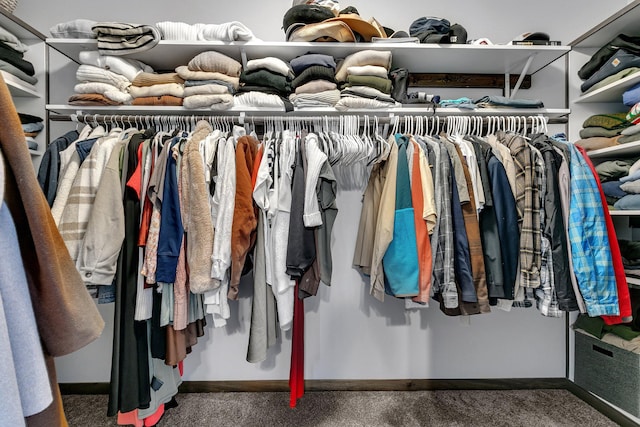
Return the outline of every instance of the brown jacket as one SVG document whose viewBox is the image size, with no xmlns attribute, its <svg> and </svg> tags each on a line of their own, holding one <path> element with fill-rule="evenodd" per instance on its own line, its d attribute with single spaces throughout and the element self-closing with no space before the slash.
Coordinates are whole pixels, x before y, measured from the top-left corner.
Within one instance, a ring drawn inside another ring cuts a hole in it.
<svg viewBox="0 0 640 427">
<path fill-rule="evenodd" d="M 57 229 L 47 202 L 38 184 L 31 159 L 25 142 L 21 125 L 10 94 L 3 80 L 0 77 L 0 110 L 3 120 L 0 130 L 0 146 L 6 162 L 6 184 L 5 200 L 15 221 L 21 251 L 31 295 L 38 328 L 41 337 L 55 401 L 44 411 L 27 419 L 28 425 L 49 426 L 66 425 L 55 374 L 55 369 L 52 356 L 61 356 L 74 352 L 98 338 L 104 327 L 104 323 L 77 270 Z"/>
</svg>

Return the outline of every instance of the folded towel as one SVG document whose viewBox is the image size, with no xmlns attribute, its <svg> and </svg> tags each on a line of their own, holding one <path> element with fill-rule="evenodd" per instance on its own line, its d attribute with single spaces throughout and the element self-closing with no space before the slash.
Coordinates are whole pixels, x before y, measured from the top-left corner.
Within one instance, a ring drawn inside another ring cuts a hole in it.
<svg viewBox="0 0 640 427">
<path fill-rule="evenodd" d="M 91 28 L 97 35 L 98 50 L 101 54 L 108 55 L 125 55 L 148 50 L 154 47 L 160 40 L 160 33 L 155 27 L 148 25 L 143 25 L 127 23 L 109 22 L 98 22 Z"/>
<path fill-rule="evenodd" d="M 239 78 L 230 76 L 219 72 L 215 72 L 195 71 L 191 70 L 186 66 L 179 66 L 175 70 L 181 78 L 183 78 L 185 81 L 190 80 L 218 80 L 226 82 L 232 84 L 235 90 L 239 87 Z"/>
<path fill-rule="evenodd" d="M 242 67 L 242 66 L 239 62 L 221 53 L 214 51 L 207 51 L 199 54 L 189 61 L 188 65 L 188 69 L 192 71 L 217 72 L 234 77 L 239 77 Z"/>
<path fill-rule="evenodd" d="M 266 69 L 275 73 L 280 74 L 284 76 L 293 78 L 293 71 L 288 63 L 278 58 L 272 57 L 266 57 L 264 58 L 249 60 L 246 65 L 245 70 L 246 72 L 262 69 Z"/>
<path fill-rule="evenodd" d="M 138 86 L 131 86 L 129 90 L 133 98 L 156 96 L 169 95 L 177 97 L 184 97 L 184 87 L 182 84 L 174 83 L 166 83 L 157 85 L 137 87 Z"/>
<path fill-rule="evenodd" d="M 160 73 L 142 72 L 137 74 L 135 78 L 132 82 L 133 85 L 138 87 L 149 86 L 160 84 L 173 83 L 184 84 L 184 80 L 178 74 L 174 72 L 168 73 Z"/>
<path fill-rule="evenodd" d="M 364 50 L 362 51 L 356 52 L 346 57 L 340 64 L 337 69 L 335 77 L 338 82 L 346 81 L 348 72 L 347 71 L 349 67 L 356 66 L 370 65 L 381 66 L 388 70 L 391 65 L 392 56 L 391 51 Z"/>
<path fill-rule="evenodd" d="M 195 95 L 183 98 L 183 106 L 188 109 L 209 108 L 216 110 L 225 110 L 231 108 L 233 105 L 233 96 L 229 94 L 222 94 L 218 95 Z"/>
<path fill-rule="evenodd" d="M 140 61 L 112 56 L 105 56 L 96 51 L 81 51 L 79 54 L 79 60 L 81 64 L 91 65 L 125 76 L 129 81 L 133 81 L 138 74 L 142 72 L 152 73 L 154 70 L 149 66 Z"/>
</svg>

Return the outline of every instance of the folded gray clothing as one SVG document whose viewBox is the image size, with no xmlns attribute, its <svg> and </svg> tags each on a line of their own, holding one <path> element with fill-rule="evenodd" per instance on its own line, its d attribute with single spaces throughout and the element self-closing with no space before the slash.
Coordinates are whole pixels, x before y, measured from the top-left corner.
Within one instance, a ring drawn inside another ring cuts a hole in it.
<svg viewBox="0 0 640 427">
<path fill-rule="evenodd" d="M 0 25 L 0 41 L 4 42 L 12 48 L 19 52 L 23 53 L 28 50 L 28 46 L 20 41 L 15 35 Z"/>
<path fill-rule="evenodd" d="M 159 31 L 153 26 L 127 23 L 109 22 L 98 22 L 92 28 L 97 36 L 98 51 L 104 55 L 113 55 L 120 56 L 148 50 L 157 45 L 161 38 Z"/>
<path fill-rule="evenodd" d="M 228 109 L 233 106 L 233 96 L 229 94 L 222 94 L 218 95 L 195 95 L 184 98 L 183 103 L 184 108 L 188 109 L 209 108 L 219 110 Z"/>
<path fill-rule="evenodd" d="M 38 149 L 38 144 L 33 137 L 27 137 L 25 138 L 29 149 L 32 150 L 37 151 Z"/>
<path fill-rule="evenodd" d="M 44 126 L 43 121 L 38 121 L 40 122 L 26 123 L 22 124 L 23 133 L 24 132 L 39 132 L 43 130 Z"/>
<path fill-rule="evenodd" d="M 391 96 L 380 91 L 374 88 L 366 86 L 351 86 L 346 88 L 341 91 L 341 96 L 361 97 L 370 99 L 374 99 L 379 101 L 384 102 L 395 104 L 395 100 Z"/>
<path fill-rule="evenodd" d="M 608 129 L 601 127 L 588 127 L 580 130 L 579 134 L 582 139 L 594 137 L 614 137 L 620 134 L 620 129 Z"/>
<path fill-rule="evenodd" d="M 313 93 L 291 94 L 289 98 L 295 106 L 296 104 L 303 103 L 310 101 L 317 102 L 330 105 L 334 105 L 339 101 L 340 97 L 340 91 L 336 89 L 321 92 Z"/>
<path fill-rule="evenodd" d="M 186 81 L 191 80 L 220 80 L 231 84 L 236 91 L 239 86 L 239 77 L 233 77 L 219 72 L 215 72 L 195 71 L 191 70 L 186 66 L 178 66 L 175 70 L 181 78 L 182 78 Z"/>
<path fill-rule="evenodd" d="M 67 38 L 90 39 L 96 38 L 96 35 L 91 28 L 96 24 L 96 21 L 85 19 L 76 19 L 62 23 L 58 23 L 50 28 L 50 33 L 53 38 Z"/>
<path fill-rule="evenodd" d="M 640 70 L 640 68 L 636 67 L 630 67 L 616 73 L 607 77 L 595 84 L 584 93 L 589 93 L 601 88 L 609 85 L 624 78 L 636 73 Z"/>
<path fill-rule="evenodd" d="M 81 82 L 100 82 L 110 84 L 124 92 L 128 92 L 128 89 L 131 85 L 131 81 L 126 78 L 126 77 L 98 67 L 83 64 L 79 66 L 76 75 L 77 80 Z"/>
<path fill-rule="evenodd" d="M 190 87 L 206 85 L 212 84 L 217 85 L 221 85 L 227 87 L 231 94 L 235 93 L 236 89 L 233 84 L 225 81 L 212 79 L 213 80 L 186 80 L 184 84 L 185 88 Z"/>
<path fill-rule="evenodd" d="M 133 98 L 137 98 L 153 96 L 159 96 L 168 95 L 178 97 L 184 97 L 184 87 L 182 84 L 174 83 L 167 83 L 165 84 L 161 84 L 149 86 L 140 87 L 136 86 L 132 86 L 128 89 L 130 93 Z"/>
<path fill-rule="evenodd" d="M 28 75 L 21 70 L 14 66 L 6 62 L 7 61 L 0 60 L 0 70 L 7 72 L 20 79 L 24 81 L 33 85 L 37 84 L 38 80 L 36 77 Z"/>
<path fill-rule="evenodd" d="M 202 95 L 223 94 L 230 94 L 230 90 L 227 86 L 219 84 L 208 84 L 204 85 L 200 85 L 187 87 L 184 88 L 184 97 L 202 94 Z"/>
<path fill-rule="evenodd" d="M 192 58 L 187 65 L 189 70 L 193 71 L 214 72 L 225 74 L 229 76 L 236 77 L 240 76 L 242 65 L 236 60 L 216 51 L 207 51 L 199 54 Z"/>
<path fill-rule="evenodd" d="M 125 76 L 129 81 L 133 81 L 138 74 L 142 72 L 153 73 L 154 71 L 151 67 L 140 61 L 112 56 L 101 55 L 96 51 L 81 51 L 79 54 L 79 60 L 81 64 L 91 65 Z"/>
<path fill-rule="evenodd" d="M 265 69 L 284 76 L 287 77 L 293 78 L 293 71 L 288 63 L 278 58 L 272 57 L 263 57 L 265 58 L 254 59 L 248 61 L 244 70 L 248 72 L 261 69 Z"/>
<path fill-rule="evenodd" d="M 391 51 L 363 50 L 354 53 L 346 57 L 338 66 L 336 71 L 335 78 L 338 82 L 346 81 L 348 67 L 354 66 L 371 65 L 382 66 L 388 70 L 391 66 L 392 56 Z"/>
<path fill-rule="evenodd" d="M 640 134 L 635 133 L 637 134 L 627 135 L 623 135 L 618 138 L 618 142 L 621 144 L 633 142 L 640 140 Z"/>
<path fill-rule="evenodd" d="M 370 99 L 359 97 L 353 97 L 349 96 L 347 97 L 341 97 L 339 101 L 335 105 L 336 110 L 340 111 L 344 111 L 352 109 L 384 109 L 397 107 L 401 107 L 401 104 L 396 102 L 391 103 L 379 101 L 375 99 Z"/>
<path fill-rule="evenodd" d="M 543 108 L 544 104 L 541 100 L 531 99 L 522 99 L 514 98 L 514 99 L 496 95 L 492 95 L 488 96 L 484 96 L 473 101 L 474 104 L 479 107 L 490 107 L 495 106 L 517 108 Z"/>
<path fill-rule="evenodd" d="M 620 189 L 625 192 L 631 194 L 640 194 L 640 180 L 637 180 L 633 181 L 625 182 L 620 185 Z"/>
<path fill-rule="evenodd" d="M 84 83 L 75 84 L 74 91 L 78 94 L 101 94 L 113 101 L 123 104 L 131 104 L 133 99 L 131 94 L 129 92 L 120 90 L 116 87 L 107 83 L 97 82 L 88 82 Z"/>
<path fill-rule="evenodd" d="M 610 160 L 598 164 L 595 169 L 599 176 L 603 181 L 615 180 L 624 176 L 628 175 L 630 169 L 633 163 L 633 160 Z"/>
<path fill-rule="evenodd" d="M 640 133 L 640 124 L 636 125 L 634 125 L 626 128 L 621 131 L 620 133 L 623 135 L 633 135 L 639 133 Z"/>
</svg>

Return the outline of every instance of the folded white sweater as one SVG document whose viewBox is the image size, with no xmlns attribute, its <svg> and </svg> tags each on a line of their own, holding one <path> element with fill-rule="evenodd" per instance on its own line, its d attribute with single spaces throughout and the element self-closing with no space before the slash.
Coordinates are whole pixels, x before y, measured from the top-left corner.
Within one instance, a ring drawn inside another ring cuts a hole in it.
<svg viewBox="0 0 640 427">
<path fill-rule="evenodd" d="M 81 82 L 97 82 L 106 83 L 114 86 L 123 92 L 127 92 L 129 87 L 131 86 L 131 82 L 125 77 L 119 74 L 94 66 L 84 64 L 79 66 L 76 75 L 77 80 Z"/>
<path fill-rule="evenodd" d="M 139 72 L 147 72 L 152 73 L 153 69 L 149 66 L 137 60 L 129 59 L 106 55 L 101 55 L 96 51 L 81 51 L 79 54 L 79 59 L 81 64 L 91 65 L 125 76 L 129 81 L 133 81 Z"/>
<path fill-rule="evenodd" d="M 218 84 L 205 84 L 207 85 L 202 85 L 186 87 L 184 89 L 184 97 L 196 95 L 202 95 L 225 94 L 229 94 L 229 88 L 226 86 Z"/>
<path fill-rule="evenodd" d="M 153 96 L 158 96 L 169 95 L 177 97 L 184 97 L 184 87 L 182 84 L 174 83 L 167 83 L 165 84 L 160 84 L 149 86 L 130 86 L 129 90 L 133 98 L 137 98 Z"/>
<path fill-rule="evenodd" d="M 155 24 L 162 36 L 162 39 L 171 40 L 188 40 L 193 41 L 197 40 L 222 41 L 253 41 L 258 40 L 253 34 L 250 29 L 240 22 L 235 21 L 219 24 L 207 24 L 197 23 L 192 25 L 181 22 L 163 21 Z"/>
<path fill-rule="evenodd" d="M 233 105 L 233 96 L 230 94 L 217 94 L 212 95 L 196 95 L 185 97 L 183 103 L 184 108 L 188 109 L 207 108 L 223 110 L 231 108 Z"/>
<path fill-rule="evenodd" d="M 266 69 L 278 74 L 285 76 L 293 77 L 293 72 L 290 65 L 286 62 L 278 58 L 272 57 L 263 57 L 265 58 L 253 59 L 248 61 L 245 68 L 246 71 L 251 71 L 261 69 Z"/>
<path fill-rule="evenodd" d="M 279 96 L 255 91 L 243 93 L 235 96 L 234 103 L 237 105 L 255 107 L 263 107 L 277 109 L 285 112 L 284 102 Z"/>
<path fill-rule="evenodd" d="M 75 93 L 82 94 L 96 93 L 104 95 L 107 98 L 113 101 L 123 104 L 131 104 L 133 98 L 129 93 L 125 92 L 110 84 L 99 82 L 86 82 L 76 84 L 74 88 Z"/>
</svg>

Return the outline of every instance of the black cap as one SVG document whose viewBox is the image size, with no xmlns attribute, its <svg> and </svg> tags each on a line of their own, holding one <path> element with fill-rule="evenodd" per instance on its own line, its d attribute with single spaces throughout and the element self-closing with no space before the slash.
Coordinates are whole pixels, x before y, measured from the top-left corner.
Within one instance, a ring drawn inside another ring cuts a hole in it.
<svg viewBox="0 0 640 427">
<path fill-rule="evenodd" d="M 297 23 L 311 24 L 321 22 L 327 19 L 333 18 L 335 16 L 331 9 L 322 6 L 302 4 L 291 7 L 285 14 L 283 20 L 283 28 L 285 32 L 292 24 Z"/>
</svg>

